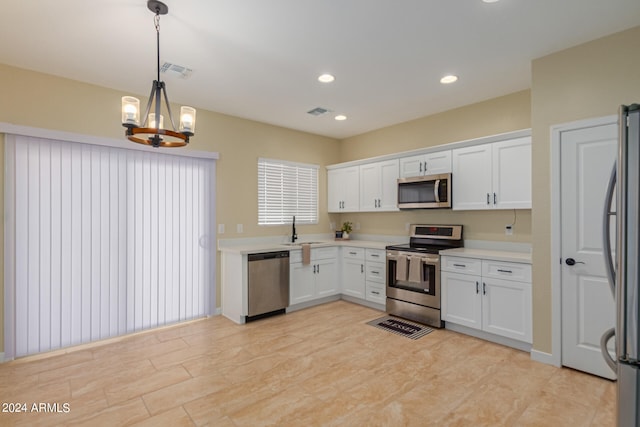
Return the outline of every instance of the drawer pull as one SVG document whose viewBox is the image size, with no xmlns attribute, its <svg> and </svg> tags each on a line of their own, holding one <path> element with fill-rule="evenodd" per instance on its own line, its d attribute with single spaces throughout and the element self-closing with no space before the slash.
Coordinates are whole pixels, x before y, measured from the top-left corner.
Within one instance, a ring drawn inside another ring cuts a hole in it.
<svg viewBox="0 0 640 427">
<path fill-rule="evenodd" d="M 458 267 L 466 268 L 466 265 L 462 264 L 458 264 L 454 263 L 453 266 Z"/>
<path fill-rule="evenodd" d="M 474 282 L 476 283 L 476 294 L 479 294 L 479 283 L 478 281 Z"/>
<path fill-rule="evenodd" d="M 378 254 L 371 254 L 372 258 L 373 257 L 379 258 L 381 256 Z"/>
<path fill-rule="evenodd" d="M 357 255 L 357 253 L 355 252 L 349 252 L 350 255 Z"/>
<path fill-rule="evenodd" d="M 378 291 L 371 291 L 372 294 L 378 295 L 381 293 Z"/>
<path fill-rule="evenodd" d="M 381 273 L 378 271 L 371 271 L 372 274 L 376 274 L 378 275 Z"/>
<path fill-rule="evenodd" d="M 502 273 L 506 273 L 513 274 L 513 271 L 509 270 L 499 269 L 497 271 Z"/>
</svg>

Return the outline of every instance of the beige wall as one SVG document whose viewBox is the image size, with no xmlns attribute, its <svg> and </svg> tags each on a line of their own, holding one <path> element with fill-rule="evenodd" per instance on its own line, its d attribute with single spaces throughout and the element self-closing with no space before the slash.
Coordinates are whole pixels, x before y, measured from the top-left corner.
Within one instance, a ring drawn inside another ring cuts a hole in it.
<svg viewBox="0 0 640 427">
<path fill-rule="evenodd" d="M 523 129 L 530 128 L 530 92 L 526 90 L 486 101 L 385 128 L 344 140 L 341 145 L 341 160 L 346 161 L 439 145 Z M 338 225 L 347 220 L 361 225 L 360 233 L 392 235 L 406 235 L 405 223 L 463 224 L 465 239 L 522 242 L 531 242 L 531 210 L 505 211 L 462 211 L 440 210 L 418 210 L 389 213 L 360 213 L 331 215 Z M 515 213 L 516 219 L 513 236 L 506 236 L 504 230 L 505 225 L 513 223 Z"/>
<path fill-rule="evenodd" d="M 226 238 L 288 234 L 290 227 L 258 227 L 257 222 L 257 157 L 268 157 L 317 164 L 321 165 L 319 179 L 321 200 L 326 200 L 326 165 L 339 162 L 339 141 L 332 139 L 198 109 L 197 133 L 188 148 L 218 152 L 220 157 L 217 163 L 217 195 L 216 222 L 226 224 L 226 234 L 217 237 Z M 120 97 L 126 94 L 105 88 L 0 64 L 0 122 L 120 139 L 124 139 L 124 129 L 120 124 Z M 320 203 L 320 224 L 298 226 L 299 234 L 329 232 L 329 217 L 326 211 L 326 203 Z M 3 326 L 3 304 L 0 304 L 0 352 L 4 349 Z M 4 173 L 0 178 L 0 206 L 3 204 Z M 244 234 L 236 234 L 236 224 L 244 224 Z M 3 253 L 0 245 L 0 273 L 3 277 Z M 4 168 L 4 149 L 0 154 L 0 168 Z M 217 297 L 218 305 L 220 300 L 220 282 L 218 276 Z M 0 288 L 0 303 L 4 294 L 2 281 Z M 146 102 L 146 95 L 138 95 L 142 102 Z M 169 95 L 171 95 L 171 83 L 167 82 Z M 172 111 L 179 111 L 175 105 Z M 5 212 L 2 205 L 0 212 Z"/>
<path fill-rule="evenodd" d="M 549 256 L 551 249 L 550 228 L 552 206 L 550 199 L 550 126 L 577 120 L 616 114 L 618 106 L 640 101 L 640 26 L 632 29 L 600 39 L 535 60 L 532 65 L 532 121 L 533 143 L 533 204 L 532 223 L 533 265 L 534 349 L 551 354 L 551 331 L 553 319 L 551 312 L 551 261 Z"/>
</svg>

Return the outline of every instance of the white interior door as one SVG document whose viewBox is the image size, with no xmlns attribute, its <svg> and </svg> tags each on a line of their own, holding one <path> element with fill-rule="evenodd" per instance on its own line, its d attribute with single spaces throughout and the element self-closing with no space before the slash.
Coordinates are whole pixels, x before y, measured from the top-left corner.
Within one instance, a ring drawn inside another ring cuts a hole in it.
<svg viewBox="0 0 640 427">
<path fill-rule="evenodd" d="M 582 127 L 562 132 L 560 137 L 561 171 L 561 253 L 562 365 L 614 380 L 615 374 L 605 363 L 600 352 L 600 336 L 615 324 L 615 305 L 606 277 L 602 239 L 602 218 L 606 188 L 611 170 L 615 162 L 617 142 L 617 124 L 608 124 L 598 126 Z"/>
</svg>

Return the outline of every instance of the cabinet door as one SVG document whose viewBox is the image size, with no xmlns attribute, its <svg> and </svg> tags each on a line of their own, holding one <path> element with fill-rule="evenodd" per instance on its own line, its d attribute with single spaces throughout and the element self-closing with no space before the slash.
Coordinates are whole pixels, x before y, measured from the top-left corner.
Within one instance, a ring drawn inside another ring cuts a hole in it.
<svg viewBox="0 0 640 427">
<path fill-rule="evenodd" d="M 481 277 L 477 276 L 446 272 L 441 272 L 441 290 L 442 318 L 446 321 L 477 329 L 481 329 L 482 325 L 482 306 L 481 283 Z"/>
<path fill-rule="evenodd" d="M 482 329 L 488 332 L 525 342 L 532 343 L 531 296 L 531 284 L 491 278 L 483 278 Z"/>
<path fill-rule="evenodd" d="M 333 295 L 340 293 L 339 281 L 337 263 L 336 259 L 326 259 L 315 262 L 316 267 L 315 282 L 315 293 L 317 297 L 323 297 Z"/>
<path fill-rule="evenodd" d="M 353 212 L 359 210 L 359 166 L 349 167 L 337 169 L 332 169 L 327 171 L 327 188 L 328 212 Z"/>
<path fill-rule="evenodd" d="M 399 210 L 397 206 L 398 199 L 397 195 L 398 187 L 397 181 L 399 176 L 399 161 L 395 159 L 388 161 L 379 163 L 380 174 L 378 205 L 377 210 L 388 211 L 397 211 Z"/>
<path fill-rule="evenodd" d="M 491 144 L 485 144 L 481 145 L 452 150 L 452 189 L 453 209 L 466 210 L 488 209 L 492 208 L 492 157 Z"/>
<path fill-rule="evenodd" d="M 393 160 L 373 163 L 360 166 L 360 211 L 397 211 L 397 181 L 399 173 L 399 161 L 395 159 Z"/>
<path fill-rule="evenodd" d="M 365 280 L 364 261 L 346 258 L 342 262 L 342 287 L 343 285 L 342 293 L 350 296 L 365 299 Z"/>
<path fill-rule="evenodd" d="M 418 155 L 416 156 L 407 157 L 399 159 L 399 174 L 401 178 L 411 177 L 424 175 L 424 171 L 425 155 Z"/>
<path fill-rule="evenodd" d="M 313 265 L 304 265 L 301 263 L 292 263 L 290 266 L 290 303 L 291 305 L 312 300 L 315 296 L 314 291 L 315 286 L 314 281 L 315 281 L 313 269 Z"/>
<path fill-rule="evenodd" d="M 342 208 L 342 204 L 344 193 L 343 183 L 341 182 L 344 172 L 338 169 L 327 170 L 327 188 L 328 212 L 340 212 Z"/>
<path fill-rule="evenodd" d="M 340 183 L 335 184 L 343 187 L 343 205 L 342 212 L 356 212 L 360 210 L 359 205 L 360 200 L 359 196 L 360 186 L 360 175 L 358 166 L 343 168 L 343 172 Z"/>
<path fill-rule="evenodd" d="M 494 143 L 492 152 L 493 160 L 493 192 L 495 196 L 495 208 L 502 209 L 526 209 L 531 208 L 531 137 L 524 137 L 516 139 Z"/>
<path fill-rule="evenodd" d="M 442 174 L 446 173 L 450 173 L 452 170 L 452 154 L 451 150 L 445 150 L 445 151 L 429 153 L 425 155 L 425 163 L 424 167 L 426 175 Z"/>
<path fill-rule="evenodd" d="M 372 164 L 360 165 L 360 211 L 372 211 L 377 210 L 378 198 L 379 198 L 380 176 L 380 169 L 378 163 L 370 163 Z"/>
</svg>

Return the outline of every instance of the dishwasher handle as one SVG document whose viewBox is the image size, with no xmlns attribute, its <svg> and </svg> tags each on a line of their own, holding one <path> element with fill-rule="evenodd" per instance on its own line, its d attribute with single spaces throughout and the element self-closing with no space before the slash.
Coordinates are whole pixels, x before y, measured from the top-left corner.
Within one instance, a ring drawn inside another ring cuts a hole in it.
<svg viewBox="0 0 640 427">
<path fill-rule="evenodd" d="M 248 255 L 248 262 L 255 261 L 266 260 L 280 258 L 289 258 L 290 255 L 289 251 L 279 251 L 275 252 L 271 252 L 251 254 Z"/>
</svg>

